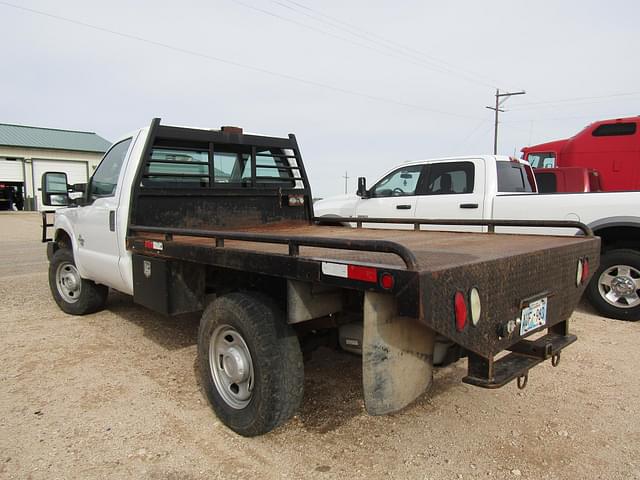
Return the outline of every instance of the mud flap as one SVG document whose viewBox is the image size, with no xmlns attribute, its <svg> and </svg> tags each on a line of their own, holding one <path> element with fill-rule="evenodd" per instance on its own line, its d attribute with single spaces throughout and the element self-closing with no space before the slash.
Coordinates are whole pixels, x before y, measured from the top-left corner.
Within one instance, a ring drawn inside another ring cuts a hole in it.
<svg viewBox="0 0 640 480">
<path fill-rule="evenodd" d="M 365 406 L 369 414 L 380 415 L 398 411 L 412 402 L 429 388 L 432 382 L 435 332 L 418 323 L 415 319 L 397 316 L 395 300 L 392 295 L 366 291 L 364 303 L 364 327 L 362 360 L 363 364 L 363 383 Z"/>
</svg>

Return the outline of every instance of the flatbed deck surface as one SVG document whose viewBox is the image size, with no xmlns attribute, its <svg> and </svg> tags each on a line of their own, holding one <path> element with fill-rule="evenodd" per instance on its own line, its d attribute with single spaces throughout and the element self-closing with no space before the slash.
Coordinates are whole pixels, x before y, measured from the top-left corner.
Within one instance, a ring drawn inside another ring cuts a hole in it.
<svg viewBox="0 0 640 480">
<path fill-rule="evenodd" d="M 342 239 L 347 240 L 383 240 L 397 243 L 410 249 L 417 259 L 419 271 L 438 271 L 470 264 L 496 260 L 501 258 L 527 254 L 551 248 L 567 247 L 595 239 L 586 237 L 509 234 L 498 234 L 423 230 L 419 231 L 375 228 L 355 228 L 312 225 L 291 225 L 275 224 L 264 226 L 229 230 L 225 232 L 236 232 L 275 235 L 293 239 L 301 237 Z M 310 247 L 302 246 L 299 257 L 313 258 L 377 265 L 383 265 L 394 268 L 405 268 L 404 261 L 395 254 Z M 243 241 L 225 240 L 224 248 L 245 250 L 268 254 L 288 254 L 287 245 Z M 211 238 L 184 236 L 174 236 L 174 242 L 199 246 L 215 246 L 215 240 Z M 162 240 L 162 235 L 140 232 L 133 237 Z"/>
</svg>

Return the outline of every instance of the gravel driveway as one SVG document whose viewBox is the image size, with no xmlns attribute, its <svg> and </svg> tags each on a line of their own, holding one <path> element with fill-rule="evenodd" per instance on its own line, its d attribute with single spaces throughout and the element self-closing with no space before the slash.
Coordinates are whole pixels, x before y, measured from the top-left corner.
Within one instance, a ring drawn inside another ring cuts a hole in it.
<svg viewBox="0 0 640 480">
<path fill-rule="evenodd" d="M 40 242 L 40 217 L 34 213 L 0 213 L 0 365 L 0 478 L 66 479 L 117 478 L 184 479 L 320 478 L 467 479 L 509 478 L 552 479 L 640 479 L 640 383 L 638 379 L 640 323 L 627 323 L 598 317 L 586 303 L 572 317 L 572 328 L 580 340 L 563 352 L 561 365 L 555 369 L 547 362 L 532 371 L 527 388 L 520 392 L 514 384 L 493 392 L 461 384 L 466 366 L 464 361 L 437 371 L 433 391 L 399 414 L 374 418 L 365 414 L 360 388 L 361 375 L 359 357 L 320 349 L 306 366 L 305 399 L 299 414 L 284 427 L 259 438 L 247 439 L 235 435 L 215 418 L 198 386 L 195 368 L 198 317 L 164 318 L 134 304 L 128 296 L 112 292 L 107 310 L 81 318 L 62 314 L 49 295 L 45 247 Z"/>
</svg>

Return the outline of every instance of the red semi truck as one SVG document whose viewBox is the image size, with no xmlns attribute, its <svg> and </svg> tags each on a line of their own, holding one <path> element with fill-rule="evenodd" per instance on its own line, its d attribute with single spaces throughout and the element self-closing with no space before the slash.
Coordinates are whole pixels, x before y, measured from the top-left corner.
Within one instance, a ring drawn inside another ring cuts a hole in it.
<svg viewBox="0 0 640 480">
<path fill-rule="evenodd" d="M 535 168 L 553 168 L 580 167 L 597 171 L 599 178 L 601 191 L 621 191 L 640 190 L 640 117 L 628 117 L 619 119 L 605 120 L 594 122 L 572 137 L 523 148 L 523 158 Z M 569 191 L 558 188 L 558 191 Z"/>
<path fill-rule="evenodd" d="M 553 168 L 535 168 L 534 173 L 539 193 L 577 192 L 597 192 L 602 191 L 599 172 L 597 170 L 581 167 L 557 167 Z"/>
</svg>

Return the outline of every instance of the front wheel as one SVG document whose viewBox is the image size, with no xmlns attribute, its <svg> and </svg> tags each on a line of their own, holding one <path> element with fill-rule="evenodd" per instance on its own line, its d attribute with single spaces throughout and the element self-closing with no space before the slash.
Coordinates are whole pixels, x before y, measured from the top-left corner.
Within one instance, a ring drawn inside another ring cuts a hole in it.
<svg viewBox="0 0 640 480">
<path fill-rule="evenodd" d="M 203 387 L 213 409 L 222 422 L 237 433 L 249 437 L 266 433 L 287 421 L 298 409 L 302 399 L 304 374 L 302 355 L 297 337 L 280 310 L 269 298 L 257 293 L 242 292 L 227 294 L 214 300 L 203 313 L 198 334 L 198 364 Z"/>
<path fill-rule="evenodd" d="M 587 288 L 587 296 L 598 312 L 605 316 L 623 320 L 640 320 L 640 252 L 629 249 L 616 249 L 602 254 L 599 268 L 594 275 Z"/>
<path fill-rule="evenodd" d="M 108 294 L 108 287 L 97 284 L 90 280 L 81 277 L 75 264 L 72 252 L 66 248 L 61 248 L 56 251 L 51 259 L 49 267 L 49 283 L 53 298 L 61 309 L 68 314 L 81 315 L 93 313 L 102 309 L 106 302 Z"/>
</svg>

